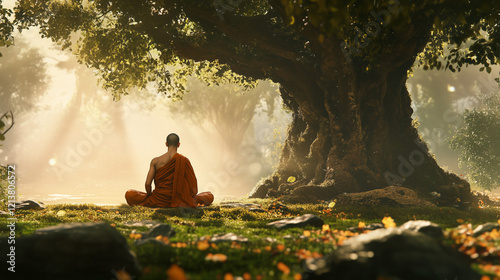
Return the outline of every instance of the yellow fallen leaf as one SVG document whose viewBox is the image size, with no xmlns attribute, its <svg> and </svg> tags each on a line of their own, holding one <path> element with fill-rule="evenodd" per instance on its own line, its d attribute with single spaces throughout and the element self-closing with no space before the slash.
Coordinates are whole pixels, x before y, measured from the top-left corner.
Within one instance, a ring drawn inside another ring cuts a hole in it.
<svg viewBox="0 0 500 280">
<path fill-rule="evenodd" d="M 289 178 L 288 176 L 287 182 L 292 183 L 296 181 L 296 178 L 294 176 L 290 176 Z"/>
<path fill-rule="evenodd" d="M 63 210 L 59 210 L 56 214 L 56 215 L 61 217 L 66 215 L 66 211 Z"/>
<path fill-rule="evenodd" d="M 323 232 L 329 232 L 330 230 L 330 226 L 327 224 L 323 224 L 322 229 Z"/>
<path fill-rule="evenodd" d="M 306 237 L 310 237 L 311 236 L 311 232 L 307 230 L 305 230 L 304 232 L 303 230 L 303 235 Z"/>
<path fill-rule="evenodd" d="M 358 224 L 358 228 L 359 230 L 363 230 L 366 226 L 366 224 L 365 223 L 360 221 Z"/>
<path fill-rule="evenodd" d="M 396 224 L 392 218 L 388 216 L 389 217 L 384 217 L 382 221 L 383 225 L 384 223 L 385 228 L 389 228 L 396 227 Z"/>
</svg>

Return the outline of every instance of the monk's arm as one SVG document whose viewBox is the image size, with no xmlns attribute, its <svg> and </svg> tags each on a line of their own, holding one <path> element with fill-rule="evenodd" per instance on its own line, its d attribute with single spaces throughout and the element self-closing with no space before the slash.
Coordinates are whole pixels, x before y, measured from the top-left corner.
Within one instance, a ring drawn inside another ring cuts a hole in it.
<svg viewBox="0 0 500 280">
<path fill-rule="evenodd" d="M 147 176 L 145 184 L 145 187 L 147 195 L 150 196 L 152 193 L 152 182 L 154 178 L 155 174 L 155 172 L 154 159 L 153 159 L 150 164 L 150 167 Z"/>
</svg>

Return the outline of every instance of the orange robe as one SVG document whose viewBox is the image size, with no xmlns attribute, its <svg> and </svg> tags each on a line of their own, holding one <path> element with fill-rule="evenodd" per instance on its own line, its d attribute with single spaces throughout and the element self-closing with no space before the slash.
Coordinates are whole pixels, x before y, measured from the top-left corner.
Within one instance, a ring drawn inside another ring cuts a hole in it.
<svg viewBox="0 0 500 280">
<path fill-rule="evenodd" d="M 197 181 L 194 171 L 189 160 L 182 155 L 177 153 L 170 160 L 166 165 L 159 168 L 155 171 L 154 182 L 155 188 L 149 198 L 146 193 L 134 190 L 127 191 L 125 195 L 127 202 L 130 206 L 139 205 L 147 207 L 160 207 L 164 208 L 179 207 L 195 207 L 201 204 L 206 206 L 211 204 L 215 198 L 211 192 L 205 192 L 198 194 Z"/>
</svg>

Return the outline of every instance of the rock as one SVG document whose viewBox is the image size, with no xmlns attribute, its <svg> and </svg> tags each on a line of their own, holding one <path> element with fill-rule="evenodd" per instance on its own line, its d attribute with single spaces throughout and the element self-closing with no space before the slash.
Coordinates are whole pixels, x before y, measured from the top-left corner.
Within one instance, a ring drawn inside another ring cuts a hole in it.
<svg viewBox="0 0 500 280">
<path fill-rule="evenodd" d="M 15 206 L 16 210 L 36 210 L 45 209 L 45 207 L 43 203 L 32 200 L 23 200 L 25 201 L 20 201 L 15 203 Z"/>
<path fill-rule="evenodd" d="M 136 258 L 130 250 L 125 238 L 113 227 L 105 223 L 80 223 L 76 224 L 66 224 L 39 229 L 32 235 L 17 237 L 15 245 L 15 273 L 16 279 L 78 279 L 101 279 L 106 280 L 115 279 L 120 272 L 126 272 L 133 279 L 139 276 L 140 270 Z M 10 248 L 5 237 L 0 242 L 0 252 L 6 252 Z M 0 254 L 0 262 L 6 263 L 7 254 Z M 12 279 L 1 277 L 3 279 Z"/>
<path fill-rule="evenodd" d="M 316 227 L 321 227 L 325 223 L 324 222 L 319 216 L 312 214 L 306 214 L 301 216 L 290 219 L 285 219 L 271 222 L 266 225 L 271 226 L 272 226 L 279 229 L 283 229 L 295 227 L 304 227 L 310 225 Z"/>
<path fill-rule="evenodd" d="M 222 202 L 220 205 L 220 207 L 225 208 L 244 208 L 252 212 L 266 212 L 266 210 L 261 208 L 261 205 L 257 204 L 250 203 L 230 202 Z"/>
<path fill-rule="evenodd" d="M 140 245 L 141 245 L 149 243 L 156 243 L 164 245 L 166 244 L 162 241 L 156 239 L 156 237 L 160 236 L 169 238 L 175 235 L 175 231 L 170 225 L 161 223 L 158 223 L 151 227 L 149 231 L 145 233 L 140 234 L 142 235 L 140 239 L 135 240 L 135 244 Z"/>
<path fill-rule="evenodd" d="M 340 205 L 372 206 L 378 206 L 382 205 L 396 207 L 437 207 L 432 203 L 419 198 L 416 192 L 410 189 L 398 186 L 390 186 L 382 189 L 378 189 L 357 193 L 350 193 L 342 194 L 337 197 L 337 203 Z"/>
<path fill-rule="evenodd" d="M 173 237 L 171 236 L 175 235 L 175 231 L 170 225 L 166 224 L 158 224 L 154 226 L 147 232 L 147 233 L 143 235 L 143 238 L 154 238 L 161 235 L 161 236 L 166 237 Z"/>
<path fill-rule="evenodd" d="M 311 259 L 305 262 L 306 270 L 303 275 L 303 279 L 327 279 L 346 280 L 407 279 L 432 280 L 438 279 L 477 280 L 481 278 L 459 254 L 450 248 L 445 246 L 437 239 L 416 231 L 403 230 L 399 228 L 380 229 L 349 239 L 333 253 L 321 259 Z"/>
<path fill-rule="evenodd" d="M 244 243 L 249 242 L 248 238 L 234 234 L 235 233 L 228 233 L 224 234 L 217 234 L 212 236 L 209 241 L 213 243 L 228 242 L 239 242 Z"/>
<path fill-rule="evenodd" d="M 474 237 L 476 237 L 481 235 L 486 232 L 489 232 L 495 229 L 498 230 L 500 230 L 500 226 L 498 223 L 494 223 L 488 222 L 490 223 L 487 223 L 480 225 L 474 229 L 472 233 Z"/>
<path fill-rule="evenodd" d="M 385 228 L 384 224 L 380 223 L 373 223 L 375 224 L 370 224 L 365 226 L 361 231 L 366 230 L 370 231 L 382 228 Z M 354 232 L 360 231 L 358 227 L 350 227 L 346 229 L 349 231 Z"/>
<path fill-rule="evenodd" d="M 231 202 L 221 202 L 220 205 L 220 207 L 227 208 L 258 208 L 256 207 L 260 208 L 260 205 L 258 204 L 249 203 Z"/>
<path fill-rule="evenodd" d="M 131 227 L 146 227 L 150 228 L 158 224 L 159 224 L 159 222 L 152 220 L 144 220 L 140 221 L 129 221 L 123 224 L 126 226 Z"/>
<path fill-rule="evenodd" d="M 443 232 L 442 228 L 438 225 L 429 221 L 421 220 L 413 220 L 407 222 L 400 226 L 400 229 L 405 230 L 417 231 L 432 237 L 437 238 L 443 237 Z"/>
</svg>

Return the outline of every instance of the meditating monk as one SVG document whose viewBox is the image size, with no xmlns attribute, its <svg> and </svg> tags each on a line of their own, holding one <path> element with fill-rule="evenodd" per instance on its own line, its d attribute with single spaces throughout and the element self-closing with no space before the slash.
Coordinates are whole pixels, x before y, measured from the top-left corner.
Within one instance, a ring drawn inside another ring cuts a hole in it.
<svg viewBox="0 0 500 280">
<path fill-rule="evenodd" d="M 196 207 L 200 205 L 208 206 L 213 202 L 214 198 L 213 194 L 209 192 L 203 192 L 198 195 L 197 180 L 190 162 L 187 158 L 176 152 L 181 143 L 178 134 L 173 133 L 168 135 L 166 140 L 167 152 L 160 156 L 153 159 L 150 164 L 150 168 L 146 178 L 145 187 L 146 192 L 142 192 L 135 190 L 128 190 L 125 195 L 126 201 L 130 206 L 139 205 L 156 208 L 157 207 L 167 208 L 174 207 Z M 155 188 L 152 192 L 152 183 L 154 179 Z"/>
</svg>

